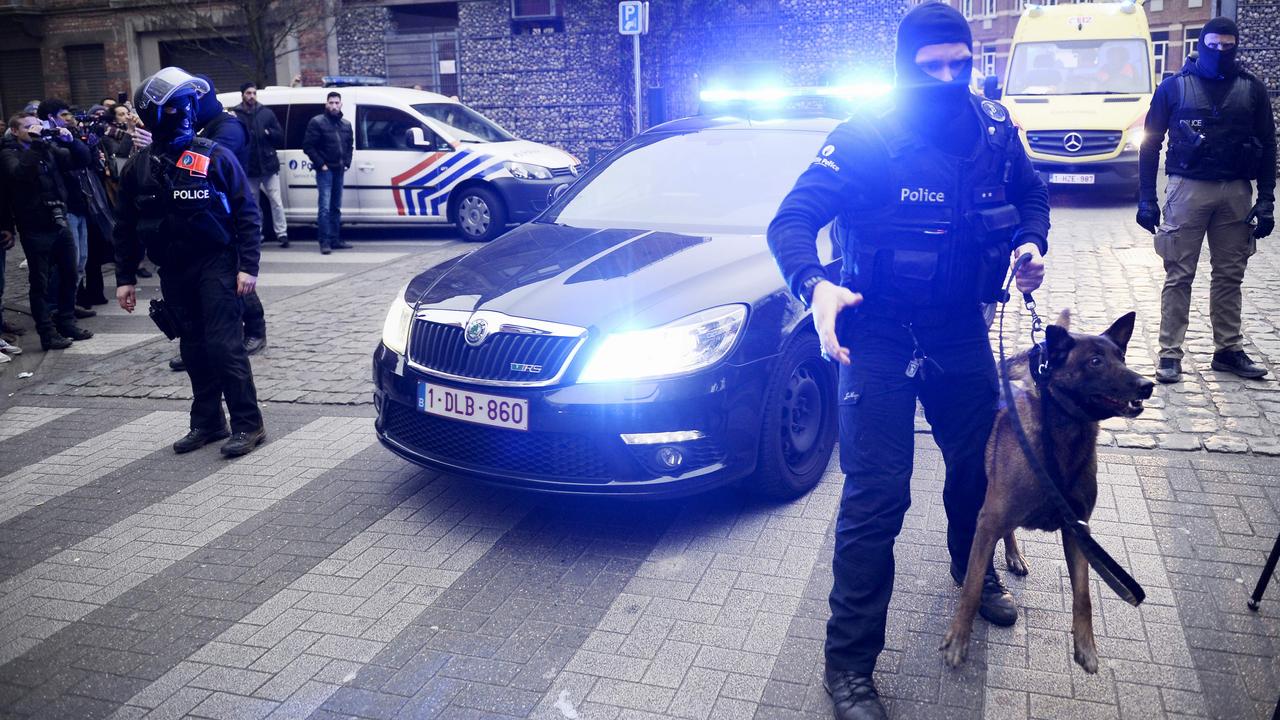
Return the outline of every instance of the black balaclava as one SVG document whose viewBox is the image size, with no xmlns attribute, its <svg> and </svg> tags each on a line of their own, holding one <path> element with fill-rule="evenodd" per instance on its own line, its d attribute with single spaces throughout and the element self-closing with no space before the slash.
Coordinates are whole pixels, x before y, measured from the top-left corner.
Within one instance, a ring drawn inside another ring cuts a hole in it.
<svg viewBox="0 0 1280 720">
<path fill-rule="evenodd" d="M 916 65 L 915 58 L 918 51 L 928 45 L 962 43 L 972 51 L 972 38 L 969 26 L 962 14 L 948 5 L 938 2 L 928 2 L 912 9 L 902 20 L 898 29 L 895 54 L 896 91 L 903 115 L 919 128 L 943 130 L 938 126 L 959 116 L 968 105 L 969 85 L 972 73 L 972 59 L 967 65 L 964 71 L 950 82 L 943 82 L 927 74 Z"/>
<path fill-rule="evenodd" d="M 1204 39 L 1207 34 L 1229 35 L 1238 38 L 1238 28 L 1233 20 L 1223 17 L 1218 17 L 1209 21 L 1201 30 L 1197 44 L 1198 57 L 1195 65 L 1196 74 L 1207 79 L 1232 79 L 1239 73 L 1236 63 L 1236 48 L 1226 51 L 1211 49 L 1206 46 Z"/>
<path fill-rule="evenodd" d="M 159 122 L 153 130 L 154 143 L 172 153 L 181 152 L 189 146 L 196 134 L 196 124 L 197 98 L 194 91 L 171 97 L 164 107 L 175 107 L 176 113 L 168 113 L 161 109 Z"/>
<path fill-rule="evenodd" d="M 209 90 L 197 100 L 196 117 L 196 127 L 202 130 L 215 118 L 220 114 L 224 113 L 224 107 L 216 96 L 216 91 L 212 79 L 206 75 L 200 74 L 195 76 L 209 83 Z"/>
</svg>

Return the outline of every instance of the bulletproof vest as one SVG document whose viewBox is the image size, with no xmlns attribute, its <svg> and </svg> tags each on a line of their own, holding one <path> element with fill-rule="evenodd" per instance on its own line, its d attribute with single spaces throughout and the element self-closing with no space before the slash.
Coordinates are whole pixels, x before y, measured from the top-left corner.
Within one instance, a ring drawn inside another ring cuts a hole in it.
<svg viewBox="0 0 1280 720">
<path fill-rule="evenodd" d="M 1204 80 L 1185 69 L 1177 78 L 1179 101 L 1170 118 L 1166 169 L 1168 173 L 1204 180 L 1253 179 L 1257 174 L 1257 166 L 1261 153 L 1261 144 L 1253 132 L 1253 105 L 1251 76 L 1242 73 L 1230 81 L 1230 86 L 1220 103 L 1216 104 Z"/>
<path fill-rule="evenodd" d="M 1018 210 L 1006 200 L 1006 187 L 1012 171 L 1010 144 L 1020 142 L 1003 106 L 973 96 L 971 109 L 979 115 L 977 124 L 983 136 L 972 156 L 964 159 L 941 152 L 901 122 L 892 110 L 882 114 L 869 125 L 887 150 L 889 174 L 884 183 L 891 190 L 885 206 L 878 212 L 841 213 L 836 220 L 835 235 L 844 248 L 843 284 L 864 295 L 867 311 L 950 307 L 958 310 L 995 300 L 1007 269 L 1013 233 L 1019 222 Z"/>
<path fill-rule="evenodd" d="M 196 249 L 230 245 L 231 240 L 229 203 L 225 195 L 217 190 L 209 179 L 212 152 L 216 144 L 204 138 L 195 138 L 189 147 L 175 159 L 165 155 L 152 153 L 149 147 L 132 165 L 139 174 L 137 200 L 139 215 L 139 234 L 149 251 L 163 252 L 182 248 Z"/>
</svg>

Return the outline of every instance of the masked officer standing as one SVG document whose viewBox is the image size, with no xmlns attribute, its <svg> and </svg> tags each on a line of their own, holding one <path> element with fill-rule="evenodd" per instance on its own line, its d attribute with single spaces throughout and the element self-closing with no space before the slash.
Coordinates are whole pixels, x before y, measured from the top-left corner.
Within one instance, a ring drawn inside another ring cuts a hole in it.
<svg viewBox="0 0 1280 720">
<path fill-rule="evenodd" d="M 1238 31 L 1232 19 L 1216 17 L 1200 30 L 1197 58 L 1189 59 L 1179 74 L 1162 82 L 1154 93 L 1145 124 L 1145 139 L 1140 150 L 1140 197 L 1136 222 L 1155 235 L 1155 251 L 1163 259 L 1166 276 L 1161 299 L 1160 358 L 1155 377 L 1162 383 L 1176 383 L 1181 377 L 1182 344 L 1188 327 L 1191 289 L 1206 232 L 1212 271 L 1209 308 L 1215 347 L 1211 368 L 1247 378 L 1261 378 L 1269 372 L 1243 352 L 1241 287 L 1249 257 L 1256 251 L 1256 240 L 1267 237 L 1274 228 L 1274 192 L 1276 181 L 1276 132 L 1268 90 L 1259 79 L 1235 65 Z M 1156 180 L 1159 152 L 1167 132 L 1170 141 L 1164 169 L 1168 176 L 1163 224 L 1156 198 Z M 1250 181 L 1255 178 L 1257 183 L 1256 203 Z"/>
<path fill-rule="evenodd" d="M 837 718 L 885 718 L 871 674 L 885 641 L 886 617 L 894 580 L 893 546 L 910 502 L 915 405 L 920 399 L 946 466 L 944 498 L 951 577 L 959 585 L 968 570 L 986 573 L 980 613 L 994 624 L 1013 625 L 1017 608 L 991 567 L 967 568 L 969 552 L 986 487 L 984 452 L 997 409 L 997 376 L 980 303 L 996 300 L 1012 254 L 1031 253 L 1033 260 L 1019 271 L 1018 288 L 1029 292 L 1041 284 L 1049 224 L 1047 190 L 1026 156 L 1003 106 L 971 95 L 972 41 L 968 24 L 959 12 L 938 2 L 913 8 L 899 26 L 895 56 L 896 88 L 890 107 L 856 116 L 835 129 L 781 205 L 768 230 L 768 242 L 793 293 L 810 306 L 824 355 L 839 361 L 840 462 L 846 478 L 837 522 L 824 683 L 832 696 Z M 834 219 L 832 238 L 842 247 L 844 262 L 840 285 L 827 281 L 815 247 L 818 231 Z"/>
<path fill-rule="evenodd" d="M 229 150 L 208 139 L 195 137 L 199 100 L 211 90 L 208 83 L 175 67 L 167 67 L 144 81 L 135 95 L 135 109 L 152 130 L 153 143 L 132 158 L 122 174 L 119 198 L 119 220 L 115 231 L 118 303 L 131 313 L 137 304 L 134 273 L 144 249 L 159 264 L 163 297 L 181 319 L 180 350 L 193 390 L 190 432 L 172 446 L 177 454 L 188 452 L 231 435 L 220 451 L 227 458 L 247 454 L 265 439 L 265 432 L 243 339 L 241 298 L 253 291 L 257 280 L 261 238 L 260 216 L 255 198 L 250 196 L 244 171 Z M 230 416 L 230 433 L 221 407 L 224 399 Z"/>
</svg>

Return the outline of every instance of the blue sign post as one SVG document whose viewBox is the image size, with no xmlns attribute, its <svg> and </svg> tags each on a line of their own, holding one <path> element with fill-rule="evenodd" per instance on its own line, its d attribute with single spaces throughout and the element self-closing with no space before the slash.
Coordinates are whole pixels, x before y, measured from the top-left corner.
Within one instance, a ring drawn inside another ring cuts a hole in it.
<svg viewBox="0 0 1280 720">
<path fill-rule="evenodd" d="M 640 35 L 648 32 L 649 20 L 649 4 L 640 0 L 622 0 L 619 4 L 618 26 L 620 34 L 633 36 L 633 57 L 635 108 L 635 123 L 634 128 L 636 133 L 640 133 L 642 120 L 641 107 Z"/>
</svg>

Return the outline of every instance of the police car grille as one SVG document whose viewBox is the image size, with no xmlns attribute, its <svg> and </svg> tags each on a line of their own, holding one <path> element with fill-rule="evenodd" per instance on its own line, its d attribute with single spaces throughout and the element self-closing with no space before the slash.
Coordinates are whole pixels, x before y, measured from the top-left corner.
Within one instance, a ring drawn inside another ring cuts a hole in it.
<svg viewBox="0 0 1280 720">
<path fill-rule="evenodd" d="M 567 167 L 562 168 L 550 168 L 551 175 L 556 177 L 565 176 L 574 176 L 573 168 Z"/>
<path fill-rule="evenodd" d="M 590 438 L 574 434 L 526 432 L 494 428 L 433 416 L 394 402 L 388 402 L 384 411 L 383 430 L 391 440 L 430 458 L 479 471 L 498 473 L 515 473 L 553 478 L 570 478 L 601 483 L 609 482 L 611 475 L 601 453 Z"/>
<path fill-rule="evenodd" d="M 416 321 L 411 331 L 409 357 L 412 362 L 426 369 L 458 377 L 497 382 L 534 382 L 550 380 L 556 376 L 581 339 L 574 337 L 501 333 L 492 334 L 478 348 L 467 344 L 461 327 L 426 321 Z"/>
<path fill-rule="evenodd" d="M 1119 145 L 1123 134 L 1113 131 L 1087 130 L 1059 130 L 1057 131 L 1041 131 L 1029 132 L 1027 136 L 1030 147 L 1033 151 L 1041 154 L 1063 156 L 1086 156 L 1113 153 Z M 1074 152 L 1067 150 L 1064 142 L 1069 134 L 1080 135 L 1081 148 Z"/>
</svg>

